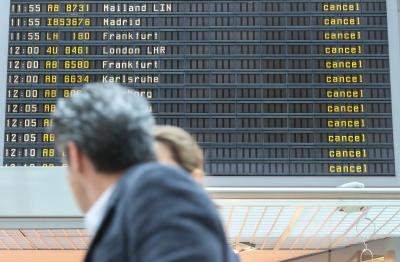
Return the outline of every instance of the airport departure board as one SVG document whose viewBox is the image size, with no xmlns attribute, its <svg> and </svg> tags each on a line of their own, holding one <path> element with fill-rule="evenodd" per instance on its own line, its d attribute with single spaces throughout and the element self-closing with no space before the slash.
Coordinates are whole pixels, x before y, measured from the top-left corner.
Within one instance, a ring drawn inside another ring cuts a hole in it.
<svg viewBox="0 0 400 262">
<path fill-rule="evenodd" d="M 151 109 L 159 124 L 177 125 L 191 132 L 204 149 L 207 173 L 211 175 L 286 176 L 395 176 L 388 36 L 387 5 L 385 0 L 329 0 L 191 1 L 120 1 L 10 0 L 9 36 L 4 146 L 4 166 L 49 166 L 60 165 L 60 158 L 54 148 L 54 136 L 46 131 L 52 122 L 49 115 L 54 111 L 57 98 L 69 97 L 77 86 L 94 82 L 110 82 L 123 84 L 151 101 Z"/>
</svg>

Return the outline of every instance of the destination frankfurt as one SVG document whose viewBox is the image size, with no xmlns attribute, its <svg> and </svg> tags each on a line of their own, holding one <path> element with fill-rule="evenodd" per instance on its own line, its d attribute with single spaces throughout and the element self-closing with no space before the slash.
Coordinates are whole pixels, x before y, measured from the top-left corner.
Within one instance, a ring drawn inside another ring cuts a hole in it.
<svg viewBox="0 0 400 262">
<path fill-rule="evenodd" d="M 157 69 L 159 68 L 159 64 L 157 60 L 146 60 L 144 61 L 103 61 L 102 64 L 102 68 L 105 69 Z"/>
<path fill-rule="evenodd" d="M 117 33 L 103 32 L 102 35 L 102 40 L 115 40 L 119 41 L 130 40 L 158 40 L 159 38 L 158 33 L 156 32 L 149 33 L 143 32 L 133 32 L 121 33 Z"/>
</svg>

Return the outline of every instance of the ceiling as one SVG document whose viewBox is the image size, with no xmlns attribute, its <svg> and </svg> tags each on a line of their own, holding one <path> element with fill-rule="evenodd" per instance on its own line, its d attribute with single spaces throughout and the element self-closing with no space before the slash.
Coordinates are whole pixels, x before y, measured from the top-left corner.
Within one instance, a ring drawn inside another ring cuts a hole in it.
<svg viewBox="0 0 400 262">
<path fill-rule="evenodd" d="M 304 191 L 297 189 L 287 189 L 289 193 L 275 189 L 249 189 L 245 191 L 236 190 L 231 188 L 229 194 L 221 189 L 219 193 L 211 192 L 225 225 L 229 241 L 236 250 L 240 251 L 244 261 L 256 261 L 261 260 L 276 261 L 348 246 L 370 240 L 396 237 L 400 237 L 400 194 L 394 189 L 387 189 L 387 195 L 384 191 L 362 190 L 357 194 L 356 190 L 324 189 L 311 189 Z M 48 250 L 81 251 L 87 249 L 90 239 L 83 227 L 82 218 L 70 218 L 66 217 L 52 218 L 10 218 L 2 217 L 0 221 L 0 250 L 16 251 L 27 250 Z M 297 190 L 296 194 L 292 193 Z"/>
<path fill-rule="evenodd" d="M 233 201 L 221 201 L 221 213 L 226 226 L 230 242 L 239 250 L 255 249 L 266 250 L 298 250 L 321 251 L 343 247 L 371 240 L 400 236 L 400 201 L 387 205 L 373 201 L 366 201 L 362 202 L 363 211 L 350 213 L 339 211 L 339 207 L 345 206 L 351 211 L 361 207 L 359 201 L 327 201 L 313 202 L 293 200 L 285 204 L 280 201 L 246 200 L 237 200 Z"/>
</svg>

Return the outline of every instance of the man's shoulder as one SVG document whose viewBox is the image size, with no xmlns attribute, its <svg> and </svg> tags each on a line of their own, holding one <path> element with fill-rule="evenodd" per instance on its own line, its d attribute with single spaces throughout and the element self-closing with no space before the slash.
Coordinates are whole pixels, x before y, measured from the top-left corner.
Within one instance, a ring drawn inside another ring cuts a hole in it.
<svg viewBox="0 0 400 262">
<path fill-rule="evenodd" d="M 124 240 L 130 248 L 127 252 L 141 261 L 155 261 L 156 256 L 158 261 L 164 261 L 167 255 L 170 259 L 172 254 L 176 254 L 176 261 L 228 261 L 229 252 L 224 234 L 223 228 L 215 208 L 203 189 L 192 179 L 190 175 L 181 169 L 162 165 L 155 163 L 149 163 L 132 168 L 126 172 L 122 180 L 120 194 L 115 206 L 114 220 L 110 228 L 118 228 L 112 232 L 123 236 Z M 190 245 L 195 244 L 197 249 L 183 248 L 170 239 L 178 239 L 185 244 Z M 204 258 L 206 259 L 181 260 L 182 256 L 190 258 Z M 154 244 L 159 245 L 155 252 Z M 143 256 L 147 258 L 142 260 Z"/>
<path fill-rule="evenodd" d="M 163 165 L 155 162 L 151 163 L 141 164 L 127 170 L 122 180 L 123 187 L 129 192 L 127 195 L 138 194 L 143 194 L 143 191 L 147 191 L 146 196 L 149 193 L 155 194 L 170 193 L 178 191 L 184 194 L 193 195 L 203 194 L 203 191 L 200 187 L 186 171 L 177 167 Z"/>
<path fill-rule="evenodd" d="M 158 162 L 146 162 L 148 163 L 144 163 L 136 165 L 132 167 L 125 172 L 125 175 L 129 176 L 140 175 L 151 173 L 156 174 L 168 173 L 173 174 L 187 174 L 183 170 L 177 167 L 169 166 L 162 164 Z"/>
<path fill-rule="evenodd" d="M 118 205 L 126 216 L 136 215 L 137 212 L 144 213 L 157 213 L 158 217 L 161 214 L 168 214 L 172 212 L 182 212 L 180 211 L 195 213 L 202 212 L 201 216 L 208 217 L 207 219 L 216 220 L 218 216 L 212 203 L 203 189 L 192 179 L 190 175 L 183 170 L 175 167 L 162 165 L 157 163 L 149 163 L 134 168 L 126 172 L 120 194 Z M 127 205 L 131 208 L 126 208 Z"/>
<path fill-rule="evenodd" d="M 155 162 L 149 162 L 151 163 L 146 163 L 135 166 L 126 171 L 124 175 L 124 178 L 127 184 L 134 183 L 149 183 L 156 182 L 157 184 L 161 184 L 164 182 L 172 180 L 183 181 L 187 182 L 192 181 L 192 179 L 189 174 L 185 171 L 179 168 L 165 165 Z"/>
</svg>

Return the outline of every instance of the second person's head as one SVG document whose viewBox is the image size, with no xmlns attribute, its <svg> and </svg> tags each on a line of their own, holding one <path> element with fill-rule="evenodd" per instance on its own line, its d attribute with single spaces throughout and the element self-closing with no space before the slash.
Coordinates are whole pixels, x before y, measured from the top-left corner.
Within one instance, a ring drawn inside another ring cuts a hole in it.
<svg viewBox="0 0 400 262">
<path fill-rule="evenodd" d="M 156 156 L 161 163 L 179 166 L 189 172 L 197 182 L 202 183 L 204 174 L 203 165 L 204 163 L 202 150 L 201 149 L 195 140 L 191 135 L 181 128 L 172 126 L 156 126 L 154 133 L 155 141 L 155 152 Z"/>
</svg>

